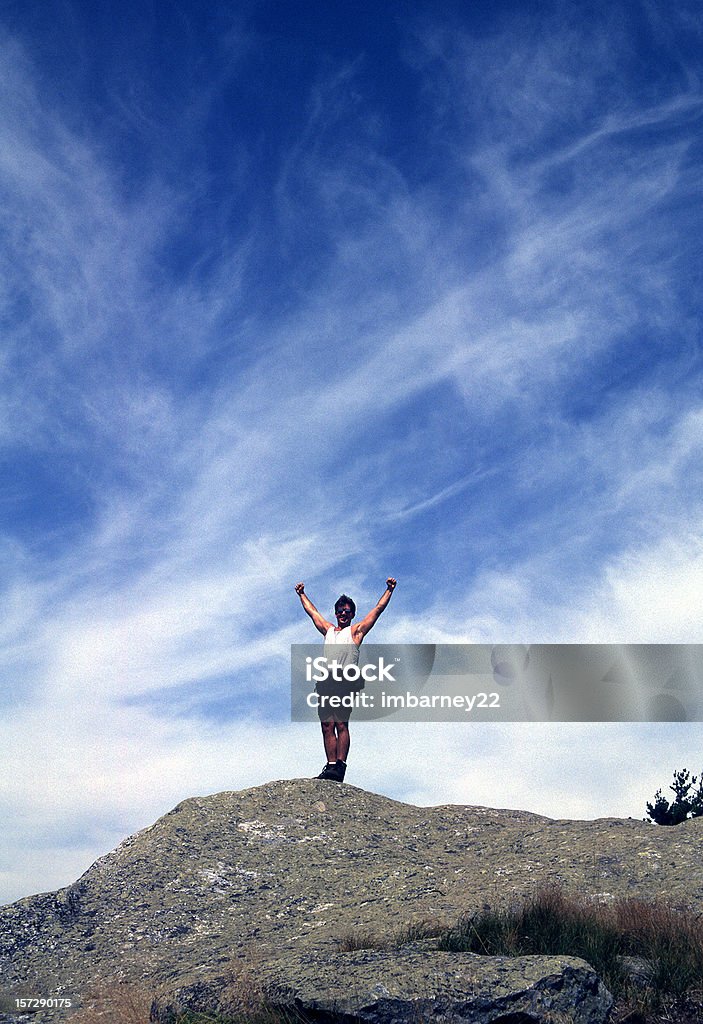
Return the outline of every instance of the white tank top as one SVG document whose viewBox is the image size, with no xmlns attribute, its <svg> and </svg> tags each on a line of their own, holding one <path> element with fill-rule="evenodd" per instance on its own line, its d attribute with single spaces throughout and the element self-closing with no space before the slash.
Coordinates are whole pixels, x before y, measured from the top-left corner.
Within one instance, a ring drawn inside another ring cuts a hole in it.
<svg viewBox="0 0 703 1024">
<path fill-rule="evenodd" d="M 359 646 L 353 641 L 351 627 L 349 626 L 337 631 L 333 625 L 326 632 L 324 640 L 325 656 L 330 660 L 335 660 L 343 666 L 349 664 L 359 664 Z M 335 647 L 334 651 L 327 649 Z"/>
</svg>

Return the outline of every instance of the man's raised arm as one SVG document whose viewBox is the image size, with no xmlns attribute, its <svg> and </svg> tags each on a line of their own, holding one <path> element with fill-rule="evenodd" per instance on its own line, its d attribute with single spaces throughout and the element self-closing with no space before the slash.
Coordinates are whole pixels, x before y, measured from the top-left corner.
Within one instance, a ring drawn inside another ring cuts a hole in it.
<svg viewBox="0 0 703 1024">
<path fill-rule="evenodd" d="M 397 583 L 395 578 L 389 577 L 386 582 L 386 590 L 379 600 L 377 604 L 353 629 L 353 635 L 356 642 L 360 643 L 363 638 L 370 630 L 374 625 L 379 617 L 387 606 L 390 600 Z"/>
<path fill-rule="evenodd" d="M 300 582 L 295 587 L 296 592 L 300 598 L 303 607 L 306 612 L 311 618 L 317 630 L 325 636 L 332 624 L 323 618 L 304 592 L 304 583 Z"/>
</svg>

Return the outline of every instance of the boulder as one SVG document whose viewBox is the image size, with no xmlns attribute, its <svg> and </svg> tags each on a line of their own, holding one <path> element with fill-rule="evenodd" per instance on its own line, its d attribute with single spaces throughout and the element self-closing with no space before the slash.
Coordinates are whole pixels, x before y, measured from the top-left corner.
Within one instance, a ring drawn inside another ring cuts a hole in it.
<svg viewBox="0 0 703 1024">
<path fill-rule="evenodd" d="M 304 1019 L 325 1024 L 412 1024 L 428 1019 L 437 1024 L 531 1024 L 603 1024 L 614 1000 L 588 963 L 574 957 L 491 957 L 468 953 L 450 953 L 411 945 L 394 950 L 362 950 L 329 956 L 321 953 L 298 957 L 259 972 L 263 996 L 268 1004 L 287 1013 L 289 1019 Z M 178 997 L 155 1002 L 150 1019 L 158 1024 L 174 1024 L 180 1011 L 191 1010 L 215 1014 L 235 1013 L 241 1007 L 242 983 L 221 981 L 209 986 L 200 982 L 179 991 Z"/>
</svg>

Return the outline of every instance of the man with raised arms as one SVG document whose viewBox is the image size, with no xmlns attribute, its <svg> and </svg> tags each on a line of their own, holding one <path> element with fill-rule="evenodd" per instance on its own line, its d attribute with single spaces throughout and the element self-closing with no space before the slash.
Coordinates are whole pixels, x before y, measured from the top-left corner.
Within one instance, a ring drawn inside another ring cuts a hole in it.
<svg viewBox="0 0 703 1024">
<path fill-rule="evenodd" d="M 345 594 L 340 595 L 334 607 L 337 626 L 326 620 L 318 611 L 304 592 L 304 583 L 298 583 L 295 588 L 304 609 L 324 638 L 325 655 L 342 665 L 358 663 L 360 646 L 364 637 L 372 628 L 388 604 L 397 583 L 395 578 L 389 577 L 386 582 L 386 590 L 374 608 L 358 623 L 352 623 L 356 613 L 355 602 Z M 351 711 L 318 707 L 318 713 L 320 718 L 327 763 L 318 778 L 328 780 L 342 782 L 346 771 L 346 760 L 350 744 L 348 717 Z M 345 715 L 345 720 L 340 720 L 341 715 Z"/>
</svg>

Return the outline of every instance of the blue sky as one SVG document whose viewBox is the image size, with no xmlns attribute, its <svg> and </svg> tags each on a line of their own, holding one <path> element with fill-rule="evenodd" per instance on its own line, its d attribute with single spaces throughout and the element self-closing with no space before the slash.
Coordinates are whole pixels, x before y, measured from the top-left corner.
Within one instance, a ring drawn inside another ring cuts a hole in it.
<svg viewBox="0 0 703 1024">
<path fill-rule="evenodd" d="M 317 773 L 324 757 L 317 731 L 287 722 L 289 644 L 315 640 L 292 587 L 301 578 L 322 612 L 345 590 L 366 611 L 393 574 L 399 587 L 373 638 L 381 642 L 702 642 L 703 575 L 700 266 L 703 96 L 700 13 L 695 3 L 523 4 L 136 3 L 6 0 L 0 4 L 0 313 L 2 328 L 0 431 L 2 737 L 0 901 L 68 883 L 101 854 L 187 796 Z M 700 725 L 368 726 L 354 731 L 348 781 L 402 800 L 520 807 L 555 816 L 643 815 L 645 802 L 678 766 L 700 769 Z"/>
</svg>

